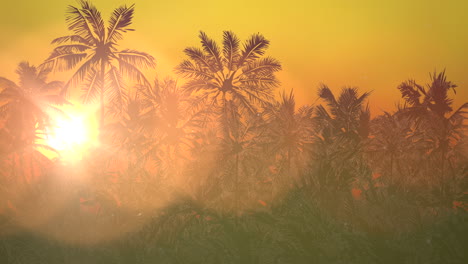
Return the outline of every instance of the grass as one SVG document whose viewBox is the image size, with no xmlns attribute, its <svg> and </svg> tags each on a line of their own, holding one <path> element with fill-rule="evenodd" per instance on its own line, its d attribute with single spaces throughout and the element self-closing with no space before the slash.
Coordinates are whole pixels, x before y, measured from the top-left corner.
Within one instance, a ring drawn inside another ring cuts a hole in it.
<svg viewBox="0 0 468 264">
<path fill-rule="evenodd" d="M 387 200 L 379 205 L 366 201 L 356 201 L 342 193 L 335 194 L 335 203 L 330 201 L 331 194 L 316 194 L 300 190 L 293 190 L 282 199 L 271 205 L 237 215 L 205 208 L 200 204 L 188 198 L 181 198 L 161 210 L 148 213 L 144 221 L 135 232 L 122 232 L 124 224 L 137 221 L 138 215 L 118 218 L 123 222 L 115 226 L 115 233 L 122 233 L 114 239 L 92 243 L 69 243 L 26 230 L 19 231 L 0 237 L 0 263 L 468 263 L 468 254 L 465 247 L 468 243 L 468 212 L 461 210 L 441 210 L 435 215 L 403 204 L 403 200 Z M 103 212 L 101 216 L 86 219 L 85 225 L 92 225 L 110 218 Z M 62 219 L 71 223 L 76 216 Z M 93 235 L 89 232 L 82 235 Z"/>
</svg>

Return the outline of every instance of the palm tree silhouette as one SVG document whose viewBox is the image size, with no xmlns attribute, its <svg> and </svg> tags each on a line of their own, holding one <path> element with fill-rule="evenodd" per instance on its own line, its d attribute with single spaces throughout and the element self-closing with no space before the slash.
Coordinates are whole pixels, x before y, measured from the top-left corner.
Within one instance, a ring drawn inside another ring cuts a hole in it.
<svg viewBox="0 0 468 264">
<path fill-rule="evenodd" d="M 208 114 L 214 114 L 220 119 L 226 110 L 230 100 L 237 107 L 241 116 L 258 114 L 258 106 L 266 106 L 273 98 L 272 94 L 273 88 L 279 84 L 274 74 L 281 69 L 281 65 L 276 59 L 269 57 L 261 58 L 264 54 L 269 45 L 269 41 L 259 34 L 253 34 L 244 44 L 242 49 L 240 45 L 240 41 L 235 34 L 229 31 L 223 31 L 223 38 L 222 51 L 215 42 L 204 33 L 200 31 L 202 49 L 191 47 L 183 51 L 190 58 L 184 61 L 176 67 L 176 72 L 190 80 L 184 85 L 184 90 L 193 96 L 192 107 L 204 109 L 206 119 Z M 228 122 L 228 120 L 217 120 L 221 122 Z M 228 137 L 225 130 L 223 137 Z"/>
<path fill-rule="evenodd" d="M 22 177 L 25 182 L 29 182 L 33 177 L 42 174 L 36 170 L 42 171 L 51 163 L 49 159 L 36 149 L 39 148 L 55 151 L 53 148 L 40 141 L 45 139 L 46 131 L 53 122 L 49 116 L 51 113 L 56 114 L 63 115 L 63 112 L 56 106 L 68 103 L 59 93 L 63 86 L 63 82 L 55 81 L 47 82 L 48 70 L 40 70 L 26 62 L 21 62 L 18 66 L 16 72 L 19 78 L 18 84 L 4 77 L 0 77 L 0 118 L 4 123 L 2 128 L 0 128 L 1 143 L 0 148 L 0 155 L 3 162 L 10 159 L 8 172 L 12 175 L 17 174 Z"/>
<path fill-rule="evenodd" d="M 308 154 L 310 154 L 312 142 L 312 129 L 313 107 L 308 104 L 297 109 L 293 91 L 292 89 L 288 95 L 285 91 L 281 93 L 280 101 L 270 107 L 266 111 L 267 132 L 266 147 L 274 156 L 281 155 L 281 162 L 289 178 L 292 177 L 291 164 L 295 159 L 296 169 L 301 169 L 305 164 Z M 299 164 L 301 159 L 303 164 Z"/>
<path fill-rule="evenodd" d="M 454 148 L 461 140 L 465 135 L 466 131 L 464 124 L 468 107 L 468 102 L 463 103 L 457 110 L 453 111 L 453 100 L 449 97 L 448 93 L 451 89 L 455 92 L 456 85 L 446 79 L 445 71 L 438 73 L 435 72 L 430 75 L 431 83 L 424 86 L 418 84 L 413 80 L 409 80 L 401 83 L 398 87 L 407 105 L 402 111 L 413 119 L 420 130 L 423 132 L 425 140 L 430 146 L 427 152 L 435 163 L 439 165 L 440 176 L 438 180 L 441 188 L 441 195 L 448 195 L 446 188 L 447 181 L 446 177 L 447 161 L 452 168 L 451 157 L 447 154 L 455 152 L 449 150 Z"/>
<path fill-rule="evenodd" d="M 19 84 L 0 76 L 0 103 L 0 118 L 5 120 L 4 129 L 8 130 L 9 132 L 11 150 L 18 150 L 35 144 L 39 136 L 38 132 L 46 129 L 46 126 L 50 124 L 49 111 L 53 111 L 59 114 L 63 113 L 55 106 L 68 103 L 59 93 L 63 87 L 63 83 L 59 81 L 47 82 L 48 70 L 40 70 L 26 62 L 21 62 L 18 66 L 16 72 L 19 78 Z"/>
<path fill-rule="evenodd" d="M 131 169 L 137 167 L 143 167 L 146 159 L 142 159 L 154 141 L 147 133 L 146 125 L 148 117 L 143 110 L 141 102 L 136 98 L 128 98 L 126 101 L 126 106 L 124 111 L 119 115 L 119 119 L 106 125 L 104 130 L 108 139 L 112 140 L 113 146 L 115 148 L 112 153 L 122 158 L 127 160 L 127 169 Z"/>
<path fill-rule="evenodd" d="M 168 78 L 162 81 L 156 78 L 152 86 L 143 85 L 138 87 L 138 94 L 143 114 L 146 133 L 154 139 L 154 145 L 148 154 L 160 161 L 162 171 L 172 172 L 173 176 L 177 176 L 181 172 L 182 166 L 181 161 L 186 160 L 188 151 L 191 145 L 191 141 L 195 128 L 194 117 L 196 116 L 186 111 L 188 100 L 187 96 L 178 85 L 176 80 Z"/>
<path fill-rule="evenodd" d="M 262 163 L 262 158 L 260 154 L 259 133 L 259 127 L 262 121 L 261 117 L 256 115 L 245 118 L 242 117 L 238 108 L 233 101 L 228 101 L 226 107 L 225 111 L 222 116 L 223 120 L 230 120 L 227 122 L 222 122 L 222 128 L 224 137 L 220 137 L 221 157 L 224 162 L 224 176 L 234 175 L 234 208 L 237 214 L 240 212 L 240 194 L 245 193 L 249 194 L 249 187 L 252 183 L 252 175 L 256 175 L 255 171 L 258 165 Z M 244 180 L 246 188 L 242 189 L 240 185 L 242 175 L 250 176 Z M 229 184 L 231 181 L 225 181 Z"/>
<path fill-rule="evenodd" d="M 370 116 L 368 108 L 364 109 L 364 103 L 370 94 L 369 91 L 359 96 L 357 88 L 343 88 L 338 99 L 336 99 L 331 90 L 325 85 L 323 85 L 319 90 L 319 97 L 327 103 L 330 113 L 321 105 L 317 106 L 316 117 L 317 120 L 321 121 L 323 129 L 326 129 L 333 134 L 342 136 L 351 139 L 367 138 L 368 130 Z"/>
<path fill-rule="evenodd" d="M 371 121 L 371 130 L 369 143 L 365 149 L 369 156 L 369 160 L 374 163 L 376 168 L 384 173 L 384 175 L 388 175 L 388 181 L 391 186 L 397 184 L 396 180 L 397 176 L 408 175 L 416 179 L 416 173 L 421 173 L 421 167 L 414 165 L 420 163 L 421 157 L 427 144 L 416 138 L 421 135 L 420 131 L 416 130 L 412 127 L 412 120 L 400 111 L 393 114 L 386 112 L 382 115 L 375 118 Z M 398 179 L 398 182 L 401 185 L 403 179 Z"/>
<path fill-rule="evenodd" d="M 273 100 L 273 89 L 279 85 L 274 73 L 282 69 L 279 61 L 270 57 L 261 58 L 264 54 L 269 45 L 269 41 L 259 34 L 254 34 L 240 48 L 240 41 L 235 34 L 229 31 L 223 31 L 223 38 L 222 51 L 215 42 L 202 31 L 199 36 L 203 49 L 193 47 L 183 50 L 189 59 L 185 60 L 176 67 L 177 73 L 189 79 L 183 87 L 185 91 L 193 97 L 191 101 L 191 112 L 201 113 L 204 117 L 201 123 L 206 123 L 209 118 L 214 118 L 221 133 L 221 137 L 226 155 L 235 156 L 235 209 L 239 211 L 239 174 L 240 154 L 243 148 L 244 141 L 243 137 L 250 126 L 245 124 L 245 118 L 251 119 L 259 115 L 259 107 L 266 107 Z"/>
<path fill-rule="evenodd" d="M 318 94 L 321 99 L 325 101 L 328 107 L 329 111 L 321 104 L 316 107 L 314 139 L 314 155 L 318 161 L 319 177 L 318 183 L 322 185 L 329 186 L 334 185 L 339 188 L 346 187 L 355 176 L 357 170 L 363 169 L 363 161 L 362 152 L 363 144 L 367 138 L 369 131 L 370 115 L 369 108 L 364 106 L 365 101 L 368 97 L 370 93 L 366 92 L 359 96 L 357 88 L 343 88 L 337 100 L 327 85 L 322 85 L 319 89 Z"/>
<path fill-rule="evenodd" d="M 100 12 L 88 1 L 80 0 L 80 7 L 68 6 L 66 21 L 69 29 L 74 34 L 53 39 L 52 44 L 58 45 L 42 65 L 46 69 L 69 70 L 79 67 L 66 84 L 63 92 L 67 93 L 69 86 L 73 87 L 84 81 L 82 98 L 84 102 L 90 102 L 99 96 L 100 106 L 100 126 L 103 127 L 105 115 L 105 95 L 113 103 L 119 107 L 123 106 L 127 93 L 123 79 L 123 75 L 141 83 L 148 83 L 140 69 L 155 66 L 154 58 L 146 53 L 130 49 L 118 50 L 118 41 L 123 38 L 123 34 L 134 29 L 129 28 L 132 22 L 134 11 L 134 4 L 129 7 L 124 5 L 114 10 L 106 27 Z"/>
</svg>

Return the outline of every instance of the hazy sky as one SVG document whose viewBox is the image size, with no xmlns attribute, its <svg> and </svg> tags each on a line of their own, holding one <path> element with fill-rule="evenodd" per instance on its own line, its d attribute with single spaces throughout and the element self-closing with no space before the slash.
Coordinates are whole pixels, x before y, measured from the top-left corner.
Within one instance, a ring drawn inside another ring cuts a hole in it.
<svg viewBox="0 0 468 264">
<path fill-rule="evenodd" d="M 156 71 L 160 77 L 173 74 L 173 69 L 184 57 L 182 52 L 185 47 L 199 45 L 198 31 L 202 30 L 220 42 L 223 30 L 232 30 L 243 40 L 253 33 L 261 32 L 272 42 L 267 54 L 282 61 L 283 70 L 279 75 L 284 90 L 294 88 L 299 104 L 315 102 L 316 90 L 320 83 L 325 83 L 337 92 L 344 86 L 357 86 L 363 91 L 374 90 L 370 100 L 374 114 L 380 110 L 392 110 L 399 99 L 399 93 L 396 87 L 399 83 L 411 77 L 422 83 L 429 82 L 429 72 L 445 69 L 449 79 L 458 85 L 456 105 L 468 99 L 468 1 L 462 0 L 433 1 L 406 0 L 379 1 L 375 0 L 311 1 L 244 0 L 230 1 L 211 0 L 184 1 L 130 0 L 126 1 L 97 0 L 92 1 L 107 19 L 113 9 L 122 4 L 137 3 L 133 27 L 137 30 L 127 34 L 121 46 L 148 52 L 156 58 L 158 64 Z M 53 38 L 68 34 L 65 22 L 66 5 L 78 3 L 70 0 L 3 0 L 0 12 L 0 76 L 15 78 L 14 71 L 20 61 L 27 60 L 34 64 L 39 64 L 45 59 L 52 48 L 49 44 Z M 148 78 L 154 79 L 153 72 Z"/>
</svg>

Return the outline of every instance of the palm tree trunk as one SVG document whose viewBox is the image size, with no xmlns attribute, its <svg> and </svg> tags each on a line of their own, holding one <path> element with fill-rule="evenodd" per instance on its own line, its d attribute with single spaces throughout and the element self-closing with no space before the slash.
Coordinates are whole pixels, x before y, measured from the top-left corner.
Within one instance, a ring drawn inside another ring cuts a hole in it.
<svg viewBox="0 0 468 264">
<path fill-rule="evenodd" d="M 239 155 L 240 154 L 236 153 L 236 159 L 235 168 L 236 172 L 235 177 L 235 206 L 236 216 L 239 216 L 239 179 Z"/>
<path fill-rule="evenodd" d="M 393 175 L 393 169 L 394 157 L 393 153 L 394 152 L 390 153 L 390 185 L 393 185 L 393 180 L 394 182 Z"/>
<path fill-rule="evenodd" d="M 293 178 L 290 167 L 291 165 L 291 155 L 290 157 L 291 150 L 290 146 L 288 146 L 287 155 L 287 165 L 286 163 L 287 169 L 287 173 L 290 174 L 286 177 L 288 178 L 292 181 L 288 183 L 290 184 L 293 182 Z"/>
<path fill-rule="evenodd" d="M 447 147 L 446 148 L 446 143 L 444 140 L 441 152 L 441 174 L 440 181 L 442 189 L 442 194 L 444 199 L 447 198 L 448 194 L 447 186 L 448 182 L 445 178 L 446 178 L 445 168 Z"/>
<path fill-rule="evenodd" d="M 222 111 L 223 111 L 222 115 L 227 118 L 227 105 L 226 96 L 225 92 L 223 92 L 222 99 L 223 107 Z M 225 126 L 223 129 L 223 139 L 227 139 L 229 136 L 228 126 L 225 124 L 221 124 Z M 229 122 L 228 120 L 222 120 L 222 122 L 230 123 Z"/>
<path fill-rule="evenodd" d="M 101 132 L 104 126 L 105 110 L 104 98 L 105 86 L 105 64 L 103 60 L 101 60 L 101 68 L 100 72 L 101 82 L 100 101 L 100 128 Z"/>
<path fill-rule="evenodd" d="M 446 178 L 445 172 L 446 162 L 446 157 L 448 145 L 448 138 L 447 123 L 447 119 L 443 118 L 443 133 L 442 140 L 439 139 L 442 145 L 441 148 L 441 171 L 440 182 L 442 189 L 442 194 L 444 199 L 449 197 L 448 196 L 448 185 L 447 187 L 448 181 L 444 178 Z"/>
</svg>

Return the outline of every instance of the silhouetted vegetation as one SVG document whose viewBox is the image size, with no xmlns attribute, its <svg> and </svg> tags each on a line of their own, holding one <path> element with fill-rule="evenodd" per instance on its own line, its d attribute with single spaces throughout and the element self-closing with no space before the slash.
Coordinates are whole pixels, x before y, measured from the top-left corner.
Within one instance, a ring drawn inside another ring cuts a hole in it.
<svg viewBox="0 0 468 264">
<path fill-rule="evenodd" d="M 317 89 L 319 103 L 297 106 L 294 91 L 278 91 L 280 84 L 275 75 L 281 68 L 281 63 L 266 54 L 270 43 L 262 34 L 257 33 L 242 41 L 231 31 L 223 31 L 221 46 L 204 32 L 199 33 L 201 47 L 190 47 L 183 51 L 186 57 L 175 69 L 176 76 L 150 82 L 143 73 L 155 66 L 155 59 L 149 54 L 131 49 L 121 49 L 118 43 L 131 29 L 135 6 L 123 6 L 114 10 L 106 26 L 100 13 L 89 1 L 79 1 L 78 5 L 68 7 L 66 21 L 71 35 L 54 39 L 51 53 L 38 68 L 24 61 L 18 65 L 18 81 L 0 78 L 0 263 L 466 263 L 468 239 L 468 163 L 466 129 L 467 101 L 454 110 L 453 99 L 457 86 L 448 80 L 445 71 L 431 74 L 427 86 L 408 79 L 395 88 L 401 92 L 402 102 L 395 111 L 371 115 L 368 105 L 372 93 L 346 86 L 337 94 L 324 84 Z M 54 128 L 53 115 L 67 116 L 60 106 L 69 103 L 70 90 L 80 90 L 83 104 L 97 103 L 99 107 L 99 143 L 89 147 L 80 160 L 66 160 L 46 142 L 48 131 Z M 69 79 L 64 81 L 46 81 L 52 71 L 70 72 Z M 59 157 L 50 159 L 42 149 L 53 149 Z"/>
</svg>

